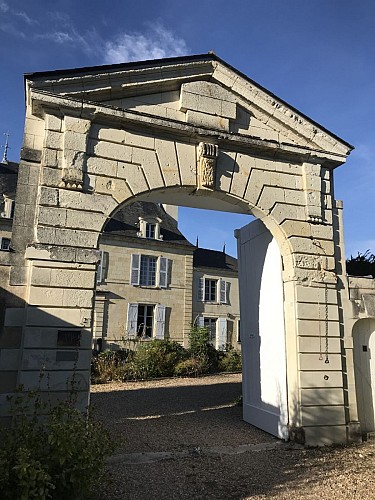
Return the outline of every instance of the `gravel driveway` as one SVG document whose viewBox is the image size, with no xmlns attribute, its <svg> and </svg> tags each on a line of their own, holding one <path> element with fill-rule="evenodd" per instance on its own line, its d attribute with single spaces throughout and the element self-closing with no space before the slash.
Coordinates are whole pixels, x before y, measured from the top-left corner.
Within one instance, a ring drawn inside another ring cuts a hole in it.
<svg viewBox="0 0 375 500">
<path fill-rule="evenodd" d="M 242 408 L 234 405 L 241 393 L 241 376 L 228 374 L 192 379 L 169 379 L 149 382 L 117 383 L 93 386 L 91 399 L 98 417 L 104 421 L 119 446 L 109 465 L 111 483 L 98 493 L 98 498 L 111 500 L 116 499 L 144 500 L 151 499 L 261 499 L 268 498 L 291 499 L 375 499 L 375 444 L 367 443 L 362 446 L 308 449 L 282 442 L 242 421 Z"/>
</svg>

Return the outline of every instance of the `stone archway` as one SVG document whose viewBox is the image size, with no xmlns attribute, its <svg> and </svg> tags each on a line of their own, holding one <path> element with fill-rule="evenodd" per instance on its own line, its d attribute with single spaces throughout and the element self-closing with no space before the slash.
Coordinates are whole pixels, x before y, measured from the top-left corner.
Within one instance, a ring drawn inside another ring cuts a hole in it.
<svg viewBox="0 0 375 500">
<path fill-rule="evenodd" d="M 333 192 L 333 169 L 343 163 L 352 147 L 212 55 L 203 55 L 159 61 L 33 74 L 26 77 L 27 111 L 12 242 L 14 249 L 9 288 L 27 302 L 24 309 L 6 311 L 5 327 L 22 329 L 22 339 L 14 351 L 12 370 L 18 373 L 18 382 L 26 382 L 28 387 L 35 385 L 41 364 L 51 371 L 50 385 L 57 397 L 66 391 L 66 379 L 74 364 L 82 378 L 82 399 L 87 398 L 95 272 L 99 254 L 97 250 L 98 237 L 105 222 L 119 205 L 140 196 L 147 199 L 164 194 L 180 205 L 188 198 L 193 207 L 210 202 L 234 206 L 233 211 L 248 212 L 262 220 L 277 242 L 282 256 L 290 427 L 302 428 L 307 444 L 346 442 L 350 415 L 346 405 L 341 348 L 333 341 L 343 335 L 339 319 L 340 291 L 337 281 L 339 239 L 337 210 Z"/>
</svg>

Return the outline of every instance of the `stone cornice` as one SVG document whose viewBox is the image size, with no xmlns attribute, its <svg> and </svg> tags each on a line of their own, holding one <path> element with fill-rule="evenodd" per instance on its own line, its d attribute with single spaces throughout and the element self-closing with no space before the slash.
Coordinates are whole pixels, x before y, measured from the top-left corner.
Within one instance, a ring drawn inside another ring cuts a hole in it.
<svg viewBox="0 0 375 500">
<path fill-rule="evenodd" d="M 296 145 L 258 139 L 246 135 L 230 133 L 189 124 L 172 119 L 159 117 L 131 110 L 124 110 L 110 106 L 76 99 L 71 97 L 61 96 L 39 90 L 30 90 L 30 101 L 32 113 L 38 116 L 43 116 L 45 112 L 57 111 L 61 114 L 70 114 L 94 121 L 131 126 L 136 129 L 142 127 L 143 132 L 148 128 L 151 132 L 156 130 L 160 133 L 177 138 L 188 135 L 192 142 L 200 142 L 204 140 L 215 140 L 219 145 L 221 149 L 227 149 L 232 151 L 261 153 L 272 158 L 283 157 L 290 157 L 291 161 L 300 163 L 307 162 L 318 163 L 327 168 L 335 168 L 346 161 L 346 156 L 334 153 Z"/>
</svg>

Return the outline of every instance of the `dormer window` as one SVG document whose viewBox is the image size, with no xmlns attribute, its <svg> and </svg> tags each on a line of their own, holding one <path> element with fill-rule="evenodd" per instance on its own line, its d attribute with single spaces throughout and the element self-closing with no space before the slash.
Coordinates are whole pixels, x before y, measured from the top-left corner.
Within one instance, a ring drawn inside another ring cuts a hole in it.
<svg viewBox="0 0 375 500">
<path fill-rule="evenodd" d="M 8 199 L 5 195 L 3 196 L 4 200 L 4 210 L 1 214 L 2 217 L 4 218 L 13 219 L 14 215 L 14 213 L 15 203 L 13 199 L 9 198 Z"/>
<path fill-rule="evenodd" d="M 156 229 L 156 224 L 154 223 L 146 222 L 145 233 L 146 238 L 155 239 Z"/>
<path fill-rule="evenodd" d="M 141 218 L 140 216 L 139 221 L 139 231 L 137 235 L 142 238 L 153 239 L 158 240 L 162 240 L 162 236 L 160 233 L 160 223 L 163 221 L 159 218 L 153 217 Z"/>
</svg>

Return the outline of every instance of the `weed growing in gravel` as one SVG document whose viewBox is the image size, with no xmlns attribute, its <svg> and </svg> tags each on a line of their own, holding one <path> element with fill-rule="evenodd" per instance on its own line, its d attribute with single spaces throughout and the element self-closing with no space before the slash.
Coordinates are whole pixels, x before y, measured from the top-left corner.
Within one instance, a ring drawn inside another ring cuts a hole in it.
<svg viewBox="0 0 375 500">
<path fill-rule="evenodd" d="M 4 500 L 43 500 L 51 498 L 58 500 L 87 498 L 103 478 L 105 458 L 114 450 L 109 435 L 100 422 L 93 419 L 90 411 L 82 412 L 74 407 L 74 392 L 69 401 L 62 401 L 55 408 L 43 402 L 39 392 L 24 393 L 21 386 L 18 392 L 8 398 L 11 408 L 11 422 L 7 428 L 3 428 L 0 443 L 0 498 Z"/>
</svg>

